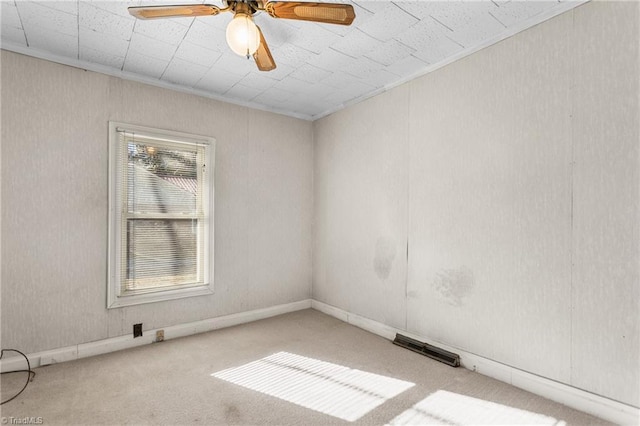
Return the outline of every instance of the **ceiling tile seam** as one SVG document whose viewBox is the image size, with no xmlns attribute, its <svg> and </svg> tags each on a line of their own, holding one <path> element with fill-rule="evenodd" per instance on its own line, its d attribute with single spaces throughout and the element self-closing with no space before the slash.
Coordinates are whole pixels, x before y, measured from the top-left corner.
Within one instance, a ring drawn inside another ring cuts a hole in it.
<svg viewBox="0 0 640 426">
<path fill-rule="evenodd" d="M 163 70 L 158 79 L 161 80 L 162 80 L 173 59 L 175 56 L 175 54 L 179 46 L 178 44 L 175 49 L 172 55 L 171 59 L 168 60 L 166 65 Z"/>
<path fill-rule="evenodd" d="M 491 11 L 486 12 L 493 18 L 506 29 L 507 27 L 507 25 L 506 25 L 502 22 L 495 16 L 493 14 Z"/>
<path fill-rule="evenodd" d="M 212 66 L 209 66 L 193 62 L 184 58 L 176 57 L 175 56 L 171 58 L 170 63 L 174 59 L 188 63 L 190 65 L 194 65 L 194 66 L 206 68 L 207 70 L 205 73 L 211 70 Z"/>
<path fill-rule="evenodd" d="M 409 46 L 394 38 L 392 38 L 391 41 L 394 41 L 412 51 L 407 55 L 405 56 L 411 56 L 418 50 L 413 47 Z M 388 65 L 375 59 L 368 56 L 366 56 L 372 52 L 370 51 L 362 55 L 364 57 L 383 66 L 385 69 L 392 65 Z"/>
<path fill-rule="evenodd" d="M 412 46 L 410 46 L 395 38 L 398 36 L 394 36 L 394 37 L 390 39 L 414 51 L 415 52 L 418 50 Z M 408 28 L 406 29 L 408 30 L 414 27 L 412 26 Z"/>
<path fill-rule="evenodd" d="M 363 2 L 356 2 L 354 1 L 355 5 L 356 4 L 363 9 L 370 13 L 375 14 L 375 12 L 371 10 L 368 9 L 361 4 Z"/>
<path fill-rule="evenodd" d="M 55 7 L 50 7 L 52 6 L 48 5 L 49 2 L 45 0 L 46 1 L 37 1 L 33 3 L 36 3 L 38 5 L 54 11 L 63 13 L 68 14 L 72 14 L 70 13 L 60 9 L 56 9 Z"/>
<path fill-rule="evenodd" d="M 421 21 L 421 18 L 412 14 L 411 12 L 403 8 L 402 7 L 397 1 L 392 1 L 391 3 L 395 6 L 402 10 L 404 12 L 416 19 L 416 20 Z"/>
<path fill-rule="evenodd" d="M 361 32 L 367 36 L 381 43 L 384 43 L 389 40 L 386 40 L 378 38 L 377 37 L 366 32 L 359 28 L 357 28 L 353 30 L 357 30 Z M 390 38 L 393 39 L 393 38 L 394 37 Z M 415 25 L 414 23 L 413 25 Z"/>
<path fill-rule="evenodd" d="M 100 2 L 94 2 L 96 3 L 91 3 L 91 6 L 96 8 L 100 10 L 101 11 L 109 13 L 116 16 L 120 16 L 111 11 L 102 7 L 100 7 L 102 3 Z M 79 4 L 78 5 L 78 11 L 80 11 Z M 78 0 L 78 4 L 80 1 L 81 0 Z"/>
<path fill-rule="evenodd" d="M 131 31 L 127 45 L 127 50 L 124 56 L 123 62 L 121 68 L 120 66 L 120 70 L 124 72 L 124 68 L 128 57 L 131 45 L 131 41 L 133 33 L 135 32 L 135 28 L 137 24 L 137 21 L 135 21 Z"/>
<path fill-rule="evenodd" d="M 122 65 L 119 69 L 124 72 L 124 68 L 127 62 L 127 58 L 129 54 L 131 43 L 132 37 L 135 30 L 137 24 L 137 20 L 135 20 L 129 36 L 127 46 L 127 50 L 124 57 Z"/>
<path fill-rule="evenodd" d="M 388 66 L 383 70 L 399 78 L 401 78 L 404 76 L 388 69 L 389 68 L 392 66 Z M 421 60 L 413 55 L 414 54 L 410 54 L 409 56 L 421 61 L 425 64 L 425 66 L 429 65 L 431 64 L 424 62 L 426 61 Z"/>
<path fill-rule="evenodd" d="M 368 56 L 366 55 L 368 54 L 363 54 L 362 57 L 370 60 L 386 68 L 389 65 L 383 64 L 385 63 L 380 62 L 375 59 Z M 415 52 L 415 49 L 411 49 L 414 50 Z"/>
<path fill-rule="evenodd" d="M 356 78 L 360 80 L 362 80 L 358 82 L 363 85 L 368 86 L 373 89 L 380 87 L 381 86 L 377 86 L 372 83 L 371 84 L 367 78 L 362 78 L 358 75 L 358 71 L 351 71 L 348 69 L 344 71 L 344 74 Z"/>
<path fill-rule="evenodd" d="M 206 70 L 198 80 L 194 82 L 195 83 L 190 86 L 186 86 L 192 88 L 198 87 L 198 86 L 204 77 L 209 71 L 209 69 Z M 163 70 L 163 76 L 165 71 L 166 73 L 166 68 L 164 72 Z M 168 69 L 170 62 L 167 66 Z M 162 76 L 161 77 L 162 79 Z"/>
<path fill-rule="evenodd" d="M 224 53 L 222 53 L 218 58 L 211 66 L 207 72 L 200 78 L 202 79 L 206 75 L 207 75 L 209 71 L 215 71 L 214 69 L 219 62 L 223 62 L 224 60 Z M 236 84 L 243 79 L 247 77 L 250 73 L 250 71 L 247 71 L 246 73 L 242 75 L 238 74 L 239 78 L 238 82 L 234 83 L 234 85 Z M 220 69 L 220 70 L 226 72 L 224 73 L 228 73 L 230 72 L 224 69 Z M 200 81 L 199 79 L 198 84 Z"/>
<path fill-rule="evenodd" d="M 444 37 L 455 44 L 459 46 L 463 49 L 466 49 L 470 46 L 465 46 L 459 42 L 448 35 L 445 35 Z"/>
<path fill-rule="evenodd" d="M 333 48 L 333 46 L 330 46 L 327 48 L 337 53 L 348 57 L 352 59 L 356 60 L 359 58 L 350 55 L 346 53 L 339 51 Z M 332 71 L 328 70 L 327 70 L 323 68 L 319 68 L 330 72 Z"/>
<path fill-rule="evenodd" d="M 184 41 L 192 25 L 196 18 L 192 18 L 191 21 L 180 42 L 176 44 L 175 49 L 165 68 L 159 78 L 162 79 L 164 76 L 167 70 L 174 59 L 177 52 L 179 48 Z M 196 84 L 203 78 L 201 76 L 200 78 Z M 194 85 L 195 86 L 190 86 L 192 87 L 196 86 Z"/>
<path fill-rule="evenodd" d="M 319 56 L 319 54 L 312 51 L 303 46 L 298 46 L 294 44 L 291 44 L 291 45 L 308 53 L 315 56 L 315 57 Z M 304 61 L 307 62 L 308 64 L 308 61 Z"/>
<path fill-rule="evenodd" d="M 64 16 L 70 18 L 75 17 L 77 22 L 78 13 L 70 13 L 66 11 L 53 8 L 46 5 L 46 2 L 33 2 L 16 0 L 16 8 L 20 17 L 20 13 L 17 6 L 19 4 L 32 5 L 36 5 L 39 7 L 43 7 L 51 11 L 60 16 Z M 36 28 L 46 31 L 48 31 L 65 36 L 72 37 L 77 37 L 77 32 L 72 34 L 71 35 L 71 31 L 67 32 L 70 27 L 57 25 L 51 27 L 47 27 L 39 25 L 35 25 Z M 21 17 L 21 23 L 26 35 L 26 29 Z M 29 24 L 29 18 L 25 21 Z"/>
<path fill-rule="evenodd" d="M 27 47 L 31 47 L 30 46 L 22 18 L 20 11 L 17 6 L 17 0 L 13 0 L 15 1 L 13 2 L 16 9 L 16 12 L 20 21 L 20 23 L 23 35 L 24 36 Z"/>
<path fill-rule="evenodd" d="M 238 86 L 241 86 L 241 82 L 246 76 L 245 74 L 240 80 L 235 83 L 227 90 L 222 94 L 225 95 L 231 91 L 234 88 Z M 262 90 L 261 92 L 256 95 L 252 97 L 248 100 L 249 102 L 251 101 L 265 92 L 267 90 Z M 260 90 L 262 89 L 257 89 Z"/>
<path fill-rule="evenodd" d="M 349 57 L 357 60 L 358 58 L 347 53 L 340 51 L 336 49 L 332 46 L 328 46 L 328 48 L 338 53 Z M 365 33 L 361 30 L 358 28 L 356 28 L 352 31 L 354 32 L 358 31 L 370 37 L 372 37 Z M 317 54 L 315 55 L 319 56 L 319 54 Z M 379 40 L 375 39 L 378 41 L 381 41 Z"/>
<path fill-rule="evenodd" d="M 173 55 L 172 58 L 172 59 L 169 60 L 164 67 L 162 72 L 158 78 L 158 80 L 162 80 L 168 68 L 171 63 L 171 60 L 173 59 Z M 155 58 L 153 59 L 157 59 L 159 58 Z M 175 55 L 175 52 L 174 53 Z"/>
<path fill-rule="evenodd" d="M 420 61 L 424 63 L 428 66 L 430 66 L 434 64 L 432 63 L 427 61 L 416 56 L 413 53 L 409 56 L 411 56 L 415 59 Z M 401 75 L 400 75 L 401 77 L 403 76 Z"/>
<path fill-rule="evenodd" d="M 277 63 L 281 63 L 289 66 L 293 68 L 295 73 L 297 69 L 295 64 L 309 64 L 309 61 L 315 59 L 320 55 L 310 51 L 306 51 L 311 55 L 308 60 L 300 59 L 299 55 L 295 54 L 290 56 L 293 60 L 286 58 L 278 57 L 278 51 L 272 52 L 274 59 Z M 297 49 L 306 50 L 299 47 L 295 46 Z"/>
<path fill-rule="evenodd" d="M 429 15 L 429 17 L 439 24 L 441 25 L 448 30 L 453 33 L 454 31 L 454 30 L 433 16 L 431 15 Z"/>
<path fill-rule="evenodd" d="M 247 102 L 253 102 L 253 100 L 264 93 L 265 91 L 261 89 L 255 89 L 261 91 L 256 95 L 253 96 L 248 99 L 247 98 Z M 248 88 L 252 89 L 252 87 L 240 84 L 242 80 L 233 85 L 233 87 L 225 92 L 225 94 L 229 93 L 231 90 L 232 89 L 237 86 L 250 87 Z"/>
</svg>

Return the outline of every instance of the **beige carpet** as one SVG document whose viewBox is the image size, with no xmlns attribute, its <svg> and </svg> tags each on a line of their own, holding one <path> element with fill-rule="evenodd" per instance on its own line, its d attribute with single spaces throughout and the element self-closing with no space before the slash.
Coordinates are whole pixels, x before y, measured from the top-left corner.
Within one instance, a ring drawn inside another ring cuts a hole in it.
<svg viewBox="0 0 640 426">
<path fill-rule="evenodd" d="M 42 417 L 43 424 L 166 424 L 317 425 L 332 424 L 556 424 L 560 422 L 579 425 L 608 424 L 602 420 L 465 369 L 453 368 L 394 345 L 389 341 L 313 310 L 305 310 L 239 326 L 81 360 L 38 368 L 36 378 L 17 399 L 2 406 L 1 417 L 8 418 Z M 21 374 L 3 375 L 2 400 L 6 399 L 21 388 L 24 378 Z"/>
</svg>

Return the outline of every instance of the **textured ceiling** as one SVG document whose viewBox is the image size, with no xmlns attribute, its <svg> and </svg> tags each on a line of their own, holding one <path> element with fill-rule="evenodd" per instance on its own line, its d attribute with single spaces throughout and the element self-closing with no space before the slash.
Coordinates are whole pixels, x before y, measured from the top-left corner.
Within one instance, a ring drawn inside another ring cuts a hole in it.
<svg viewBox="0 0 640 426">
<path fill-rule="evenodd" d="M 235 55 L 226 44 L 225 29 L 233 14 L 224 13 L 217 16 L 138 21 L 127 13 L 127 6 L 190 3 L 203 3 L 198 1 L 170 0 L 95 1 L 89 0 L 51 1 L 1 0 L 2 48 L 96 71 L 307 119 L 315 119 L 430 71 L 578 5 L 583 1 L 352 1 L 338 1 L 354 5 L 356 19 L 350 27 L 271 18 L 265 11 L 255 15 L 255 21 L 261 28 L 278 67 L 271 72 L 260 72 L 253 61 Z M 222 7 L 221 0 L 206 2 Z"/>
</svg>

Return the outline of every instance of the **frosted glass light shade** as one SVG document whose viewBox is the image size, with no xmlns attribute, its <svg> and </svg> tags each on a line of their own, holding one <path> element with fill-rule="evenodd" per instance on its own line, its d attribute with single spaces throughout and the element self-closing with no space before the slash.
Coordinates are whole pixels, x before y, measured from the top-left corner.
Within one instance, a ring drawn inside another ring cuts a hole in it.
<svg viewBox="0 0 640 426">
<path fill-rule="evenodd" d="M 255 53 L 259 46 L 260 42 L 260 37 L 258 29 L 249 15 L 237 13 L 227 27 L 226 32 L 226 37 L 229 47 L 237 54 L 241 56 L 249 56 Z"/>
</svg>

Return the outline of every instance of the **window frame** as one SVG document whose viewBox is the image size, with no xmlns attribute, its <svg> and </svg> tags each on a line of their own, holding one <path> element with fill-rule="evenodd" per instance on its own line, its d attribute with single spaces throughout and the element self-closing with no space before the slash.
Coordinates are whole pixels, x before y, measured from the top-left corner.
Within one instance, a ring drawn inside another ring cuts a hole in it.
<svg viewBox="0 0 640 426">
<path fill-rule="evenodd" d="M 107 306 L 108 309 L 213 294 L 214 262 L 214 193 L 215 171 L 215 138 L 113 121 L 109 121 L 108 202 L 108 272 Z M 121 130 L 132 133 L 137 133 L 162 140 L 193 145 L 197 144 L 204 147 L 203 161 L 205 166 L 204 175 L 202 179 L 202 207 L 204 215 L 203 224 L 204 241 L 198 241 L 198 250 L 203 250 L 204 268 L 204 284 L 187 286 L 183 288 L 158 289 L 136 294 L 122 294 L 122 250 L 127 238 L 123 222 L 127 221 L 129 215 L 123 214 L 123 196 L 127 196 L 126 189 L 122 184 L 124 176 L 121 159 L 127 157 L 121 155 L 123 145 L 120 140 Z"/>
</svg>

